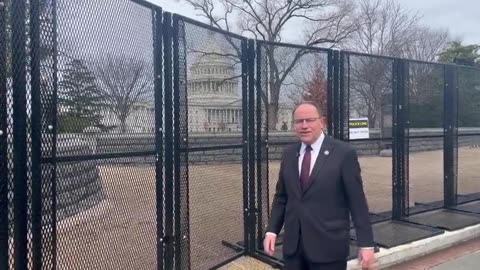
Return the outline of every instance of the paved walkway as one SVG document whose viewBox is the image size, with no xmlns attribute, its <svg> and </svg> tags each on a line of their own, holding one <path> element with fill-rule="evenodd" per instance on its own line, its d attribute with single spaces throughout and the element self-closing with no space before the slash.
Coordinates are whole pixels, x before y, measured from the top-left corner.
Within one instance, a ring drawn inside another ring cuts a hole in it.
<svg viewBox="0 0 480 270">
<path fill-rule="evenodd" d="M 446 270 L 451 269 L 462 270 L 479 269 L 480 267 L 480 251 L 476 251 L 476 252 L 471 253 L 458 258 L 439 265 L 435 267 L 432 268 L 432 270 Z"/>
<path fill-rule="evenodd" d="M 480 237 L 454 246 L 425 256 L 402 264 L 387 268 L 389 270 L 424 270 L 428 269 L 433 270 L 476 270 L 480 269 Z M 248 270 L 252 269 L 261 270 L 269 270 L 273 268 L 252 258 L 246 257 L 242 257 L 242 258 L 219 269 L 226 270 Z"/>
<path fill-rule="evenodd" d="M 477 238 L 458 245 L 431 254 L 412 261 L 395 266 L 387 269 L 394 270 L 422 270 L 426 269 L 437 270 L 449 270 L 453 269 L 458 270 L 476 270 L 480 269 L 480 238 Z"/>
</svg>

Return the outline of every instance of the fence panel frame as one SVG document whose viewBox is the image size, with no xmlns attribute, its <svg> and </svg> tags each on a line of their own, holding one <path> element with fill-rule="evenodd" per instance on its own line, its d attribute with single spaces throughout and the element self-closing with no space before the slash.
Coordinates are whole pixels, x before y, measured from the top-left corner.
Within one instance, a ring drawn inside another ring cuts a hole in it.
<svg viewBox="0 0 480 270">
<path fill-rule="evenodd" d="M 7 129 L 7 78 L 6 74 L 8 69 L 7 64 L 7 47 L 6 20 L 7 16 L 6 3 L 0 7 L 0 269 L 8 269 L 9 259 L 9 235 L 8 226 L 9 222 L 8 213 L 8 176 L 9 172 L 8 167 L 7 149 L 8 145 L 7 138 L 8 134 Z"/>
<path fill-rule="evenodd" d="M 408 178 L 408 170 L 406 170 L 406 164 L 408 164 L 408 139 L 405 135 L 405 133 L 408 128 L 408 112 L 406 99 L 408 96 L 408 80 L 409 68 L 407 60 L 395 59 L 393 65 L 393 110 L 392 151 L 392 168 L 393 172 L 392 187 L 392 219 L 399 220 L 403 217 L 408 216 L 409 207 L 408 206 L 409 201 L 408 198 L 409 189 Z"/>
<path fill-rule="evenodd" d="M 244 109 L 248 107 L 248 100 L 249 88 L 248 83 L 249 79 L 249 73 L 248 40 L 242 40 L 241 45 L 241 49 L 242 53 L 241 57 L 242 65 L 241 63 L 242 75 L 242 108 L 245 110 L 242 110 L 242 139 L 243 143 L 242 148 L 243 155 L 242 156 L 242 168 L 243 166 L 242 175 L 243 176 L 242 183 L 243 204 L 244 222 L 244 254 L 248 253 L 248 248 L 250 247 L 251 235 L 249 227 L 251 225 L 250 220 L 250 194 L 249 192 L 250 174 L 248 170 L 249 166 L 249 146 L 248 142 L 249 132 L 248 130 L 249 124 L 248 125 L 249 111 Z"/>
<path fill-rule="evenodd" d="M 31 0 L 30 28 L 31 50 L 31 106 L 32 114 L 31 118 L 32 158 L 32 236 L 32 265 L 33 269 L 42 269 L 42 263 L 43 254 L 42 245 L 42 214 L 43 210 L 42 195 L 42 185 L 41 152 L 42 145 L 41 136 L 42 131 L 41 126 L 42 114 L 41 105 L 40 56 L 40 34 L 41 30 L 40 23 L 40 4 L 38 0 Z"/>
<path fill-rule="evenodd" d="M 15 269 L 26 269 L 28 265 L 27 228 L 27 220 L 28 216 L 27 211 L 27 171 L 24 166 L 27 164 L 27 132 L 26 128 L 27 124 L 27 113 L 26 108 L 27 102 L 26 98 L 27 88 L 26 74 L 27 66 L 26 36 L 25 34 L 26 28 L 25 21 L 27 17 L 25 0 L 12 1 L 11 19 L 12 18 L 12 58 L 13 118 L 13 161 L 14 165 L 13 176 L 13 191 L 14 195 L 13 199 L 14 215 L 13 225 L 14 227 L 14 259 Z"/>
<path fill-rule="evenodd" d="M 165 100 L 171 95 L 173 100 L 171 107 L 174 113 L 169 116 L 174 118 L 174 129 L 169 129 L 173 134 L 173 143 L 172 150 L 167 149 L 167 140 L 165 147 L 166 157 L 170 151 L 174 170 L 173 178 L 174 182 L 173 188 L 174 196 L 173 213 L 174 238 L 173 242 L 174 248 L 174 262 L 171 266 L 175 269 L 190 269 L 191 263 L 190 233 L 183 235 L 178 234 L 179 229 L 186 225 L 181 223 L 182 215 L 189 215 L 189 190 L 185 194 L 180 191 L 181 180 L 180 175 L 184 172 L 188 182 L 189 175 L 188 156 L 190 151 L 224 149 L 242 147 L 242 185 L 243 203 L 240 207 L 243 214 L 243 246 L 225 242 L 224 245 L 238 251 L 238 253 L 212 267 L 212 269 L 218 268 L 238 258 L 247 254 L 248 250 L 255 246 L 255 224 L 256 214 L 254 196 L 255 189 L 250 187 L 255 185 L 255 179 L 254 175 L 255 163 L 254 154 L 255 146 L 249 143 L 250 138 L 255 139 L 255 131 L 249 127 L 254 127 L 254 121 L 255 111 L 246 109 L 255 105 L 250 92 L 256 90 L 249 85 L 255 81 L 250 81 L 249 75 L 254 69 L 250 64 L 255 62 L 255 55 L 250 56 L 249 38 L 219 29 L 181 15 L 164 12 L 164 18 L 168 13 L 171 17 L 172 33 L 169 41 L 164 40 L 164 56 L 168 53 L 165 48 L 172 43 L 171 64 L 164 61 L 164 69 L 173 68 L 165 74 L 165 78 L 171 77 L 173 81 L 172 94 L 168 94 L 169 89 L 165 88 Z M 214 147 L 188 147 L 188 92 L 186 77 L 182 80 L 179 76 L 183 69 L 187 77 L 187 60 L 185 59 L 185 66 L 180 65 L 179 57 L 186 56 L 186 49 L 182 53 L 178 40 L 186 37 L 185 29 L 179 32 L 179 24 L 188 24 L 220 34 L 238 40 L 240 44 L 241 83 L 242 121 L 242 138 L 241 145 L 229 145 Z M 181 242 L 188 244 L 188 255 L 181 252 Z M 187 211 L 182 211 L 182 203 L 187 205 Z M 166 123 L 165 133 L 167 133 L 168 123 Z M 165 107 L 166 119 L 168 108 Z M 184 93 L 182 89 L 187 89 Z"/>
<path fill-rule="evenodd" d="M 57 97 L 56 20 L 52 24 L 54 37 L 54 87 L 52 101 L 54 110 L 43 113 L 41 93 L 40 45 L 41 41 L 40 12 L 40 0 L 32 0 L 28 15 L 26 0 L 12 1 L 12 18 L 13 128 L 14 232 L 14 253 L 9 255 L 8 214 L 8 170 L 0 171 L 0 267 L 8 268 L 9 256 L 13 256 L 16 269 L 26 269 L 28 265 L 28 189 L 26 164 L 28 159 L 27 122 L 27 37 L 30 37 L 32 116 L 32 269 L 41 269 L 45 255 L 42 245 L 43 182 L 52 181 L 52 189 L 51 238 L 53 264 L 56 268 L 56 167 L 58 161 L 68 161 L 69 157 L 56 159 L 57 129 Z M 186 87 L 186 80 L 179 79 L 183 68 L 187 76 L 186 65 L 181 67 L 179 38 L 186 34 L 179 31 L 179 21 L 183 20 L 201 27 L 210 28 L 199 22 L 163 11 L 160 7 L 142 0 L 130 0 L 152 9 L 154 45 L 155 157 L 157 269 L 191 269 L 189 224 L 183 224 L 182 219 L 189 220 L 188 163 L 188 111 L 187 90 L 182 93 L 182 86 Z M 268 105 L 262 115 L 262 77 L 261 45 L 266 44 L 328 52 L 327 74 L 327 106 L 328 134 L 338 139 L 348 140 L 349 102 L 350 71 L 350 52 L 301 46 L 249 39 L 215 28 L 218 33 L 241 39 L 242 99 L 242 148 L 243 152 L 242 163 L 243 188 L 244 248 L 240 255 L 264 256 L 261 250 L 263 235 L 262 221 L 264 205 L 269 203 L 268 197 L 269 185 L 261 181 L 269 178 L 268 167 L 264 176 L 264 157 L 268 162 L 268 124 L 262 127 L 262 119 L 268 120 Z M 392 220 L 399 220 L 409 215 L 409 81 L 409 63 L 419 61 L 385 57 L 393 61 L 392 80 L 393 93 L 392 162 Z M 444 209 L 457 205 L 458 159 L 458 84 L 457 65 L 444 65 L 443 139 Z M 6 29 L 1 27 L 0 37 L 0 168 L 7 168 L 7 88 Z M 52 137 L 53 144 L 46 149 L 50 153 L 45 159 L 42 155 L 42 137 L 45 133 Z M 43 179 L 41 166 L 45 164 L 51 165 L 53 172 L 50 179 Z M 0 8 L 0 24 L 5 25 L 6 10 L 2 4 Z M 52 120 L 47 129 L 42 126 L 43 116 Z M 188 186 L 185 195 L 180 188 L 183 180 Z M 30 34 L 25 35 L 27 17 L 30 24 Z M 263 201 L 262 196 L 267 191 L 267 202 Z M 186 225 L 187 235 L 180 234 Z M 187 254 L 181 247 L 187 244 Z M 353 53 L 371 57 L 380 56 Z M 182 179 L 182 173 L 186 173 L 186 180 Z M 187 211 L 181 211 L 186 203 Z"/>
<path fill-rule="evenodd" d="M 163 39 L 164 49 L 163 53 L 164 73 L 165 80 L 164 83 L 165 91 L 164 95 L 165 103 L 165 136 L 164 140 L 165 144 L 165 166 L 165 226 L 164 235 L 161 236 L 160 241 L 164 242 L 165 252 L 164 269 L 173 269 L 174 249 L 173 221 L 174 203 L 173 199 L 174 189 L 173 185 L 174 173 L 174 151 L 173 108 L 173 104 L 172 65 L 172 34 L 172 16 L 169 12 L 164 12 L 163 17 Z"/>
<path fill-rule="evenodd" d="M 174 186 L 174 201 L 175 253 L 175 269 L 190 269 L 191 265 L 190 254 L 190 227 L 188 222 L 182 222 L 190 220 L 189 209 L 189 174 L 188 151 L 188 90 L 186 85 L 187 77 L 185 26 L 182 20 L 177 14 L 172 15 L 173 23 L 173 79 L 174 131 L 174 168 L 175 173 Z M 180 51 L 185 62 L 181 63 L 180 56 Z M 181 186 L 186 185 L 186 189 L 182 191 Z M 186 249 L 181 249 L 184 244 Z M 184 78 L 180 78 L 183 74 Z M 182 39 L 182 44 L 179 43 Z"/>
<path fill-rule="evenodd" d="M 157 7 L 152 8 L 154 20 L 154 85 L 155 91 L 154 95 L 155 119 L 155 148 L 156 156 L 155 160 L 156 202 L 156 230 L 157 262 L 157 269 L 164 269 L 165 259 L 165 246 L 162 240 L 164 233 L 165 226 L 164 225 L 164 215 L 165 211 L 164 204 L 165 194 L 163 191 L 165 184 L 165 180 L 163 176 L 164 172 L 163 168 L 164 164 L 164 153 L 163 138 L 164 134 L 163 111 L 163 45 L 163 33 L 164 29 L 162 20 L 163 18 L 162 9 Z"/>
<path fill-rule="evenodd" d="M 444 148 L 443 152 L 444 156 L 444 203 L 444 207 L 447 208 L 452 207 L 457 205 L 458 168 L 457 164 L 458 150 L 458 98 L 457 67 L 453 65 L 445 65 L 444 68 L 444 110 L 443 117 L 444 122 L 443 126 L 444 130 Z"/>
</svg>

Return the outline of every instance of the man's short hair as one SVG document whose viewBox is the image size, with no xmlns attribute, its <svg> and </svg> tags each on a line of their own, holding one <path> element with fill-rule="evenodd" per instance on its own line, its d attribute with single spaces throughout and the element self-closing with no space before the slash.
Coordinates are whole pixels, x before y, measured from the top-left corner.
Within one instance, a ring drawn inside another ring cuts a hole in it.
<svg viewBox="0 0 480 270">
<path fill-rule="evenodd" d="M 324 115 L 324 114 L 321 107 L 318 103 L 310 101 L 301 101 L 301 102 L 297 104 L 294 108 L 292 112 L 292 119 L 294 116 L 294 114 L 296 110 L 297 110 L 299 106 L 304 105 L 310 105 L 315 107 L 319 115 L 319 117 L 323 117 Z"/>
</svg>

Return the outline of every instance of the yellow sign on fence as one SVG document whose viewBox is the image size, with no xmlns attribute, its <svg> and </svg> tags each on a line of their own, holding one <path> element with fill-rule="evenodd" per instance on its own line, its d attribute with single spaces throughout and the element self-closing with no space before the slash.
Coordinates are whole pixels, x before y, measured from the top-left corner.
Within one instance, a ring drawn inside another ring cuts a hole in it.
<svg viewBox="0 0 480 270">
<path fill-rule="evenodd" d="M 368 118 L 352 118 L 350 119 L 349 120 L 349 139 L 368 139 L 369 137 L 369 125 Z"/>
</svg>

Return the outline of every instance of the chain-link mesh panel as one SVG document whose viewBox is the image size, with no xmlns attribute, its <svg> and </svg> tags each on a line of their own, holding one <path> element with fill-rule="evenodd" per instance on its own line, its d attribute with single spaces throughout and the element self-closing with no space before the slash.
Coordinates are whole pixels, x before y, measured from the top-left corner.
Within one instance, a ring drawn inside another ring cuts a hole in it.
<svg viewBox="0 0 480 270">
<path fill-rule="evenodd" d="M 40 148 L 40 160 L 37 160 L 41 165 L 34 164 L 40 167 L 40 175 L 33 175 L 37 182 L 41 179 L 40 195 L 42 200 L 34 204 L 40 203 L 41 249 L 41 255 L 42 267 L 46 269 L 52 269 L 57 267 L 55 259 L 57 226 L 56 206 L 55 166 L 52 158 L 55 157 L 56 139 L 54 129 L 56 125 L 55 121 L 57 100 L 56 101 L 58 71 L 57 67 L 56 28 L 56 1 L 41 1 L 36 21 L 41 26 L 36 30 L 40 31 L 38 45 L 36 53 L 40 67 L 39 66 L 41 76 L 37 81 L 40 85 L 36 87 L 35 91 L 39 91 L 36 104 L 37 108 L 34 107 L 35 113 L 41 115 L 39 123 L 34 123 L 40 132 L 33 146 Z M 49 159 L 49 162 L 41 162 L 44 159 Z M 37 170 L 34 174 L 38 174 Z"/>
<path fill-rule="evenodd" d="M 157 247 L 168 247 L 168 267 L 179 269 L 203 269 L 217 266 L 242 253 L 246 247 L 243 240 L 257 238 L 256 249 L 261 247 L 278 178 L 281 155 L 285 146 L 297 141 L 291 116 L 293 107 L 303 100 L 318 102 L 325 116 L 329 104 L 335 135 L 350 142 L 359 152 L 365 189 L 371 212 L 382 213 L 392 209 L 392 84 L 395 85 L 391 59 L 347 53 L 332 53 L 329 70 L 326 50 L 259 42 L 256 49 L 245 39 L 178 16 L 174 16 L 173 42 L 168 38 L 169 60 L 170 100 L 163 100 L 160 64 L 163 49 L 159 44 L 160 9 L 142 6 L 127 0 L 87 1 L 50 0 L 0 1 L 0 268 L 91 269 L 156 269 L 164 253 Z M 408 119 L 402 170 L 411 172 L 402 179 L 411 179 L 410 205 L 442 200 L 444 124 L 444 73 L 441 65 L 413 62 L 409 64 L 408 81 L 401 86 L 408 90 L 405 112 Z M 474 176 L 476 151 L 480 136 L 476 110 L 480 71 L 462 67 L 458 71 L 459 103 L 458 129 L 453 134 L 453 154 L 459 153 L 459 195 L 479 194 Z M 168 183 L 163 181 L 163 152 L 163 112 L 161 106 L 165 101 L 173 106 L 168 118 L 170 137 Z M 167 198 L 170 209 L 162 209 L 165 190 L 172 191 Z M 328 82 L 332 83 L 333 95 L 328 99 Z"/>
<path fill-rule="evenodd" d="M 344 58 L 344 86 L 345 92 L 343 96 L 346 103 L 343 110 L 344 114 L 344 128 L 347 126 L 344 136 L 356 149 L 359 156 L 359 160 L 362 171 L 363 184 L 370 212 L 378 214 L 382 213 L 386 215 L 392 210 L 392 147 L 393 89 L 392 78 L 393 60 L 377 57 L 352 54 L 346 54 Z"/>
<path fill-rule="evenodd" d="M 49 48 L 51 44 L 55 55 L 51 58 L 47 55 L 44 86 L 42 90 L 42 135 L 43 175 L 54 179 L 54 183 L 45 182 L 43 188 L 47 195 L 44 201 L 45 206 L 51 206 L 54 224 L 44 230 L 54 230 L 57 269 L 157 269 L 157 220 L 155 157 L 154 50 L 153 25 L 154 19 L 152 10 L 127 0 L 91 1 L 74 1 L 58 0 L 52 12 L 56 12 L 56 21 L 43 23 L 42 42 Z"/>
<path fill-rule="evenodd" d="M 178 41 L 174 42 L 178 47 L 179 56 L 178 63 L 178 78 L 174 77 L 178 84 L 178 113 L 176 110 L 179 131 L 176 135 L 179 144 L 176 153 L 179 169 L 175 182 L 178 186 L 176 195 L 180 197 L 176 214 L 181 216 L 175 220 L 182 222 L 175 233 L 180 239 L 180 248 L 181 256 L 190 257 L 191 269 L 204 269 L 213 267 L 238 254 L 239 250 L 235 248 L 244 238 L 244 231 L 242 185 L 244 171 L 242 146 L 243 142 L 242 134 L 244 120 L 242 102 L 245 97 L 242 92 L 242 53 L 241 46 L 242 40 L 229 34 L 217 31 L 179 17 L 178 30 Z M 177 259 L 176 263 L 184 266 L 186 262 Z M 190 237 L 190 248 L 187 244 Z"/>
<path fill-rule="evenodd" d="M 409 110 L 408 114 L 409 124 L 409 166 L 410 194 L 409 205 L 412 207 L 419 203 L 430 203 L 443 200 L 443 190 L 444 168 L 443 164 L 444 138 L 444 121 L 443 117 L 444 109 L 444 69 L 442 65 L 411 62 L 409 65 L 409 73 L 408 106 Z"/>
<path fill-rule="evenodd" d="M 256 76 L 257 82 L 256 89 L 257 99 L 256 131 L 258 144 L 256 154 L 258 184 L 257 189 L 257 207 L 260 212 L 260 216 L 257 235 L 258 239 L 257 248 L 263 249 L 262 242 L 270 216 L 272 204 L 280 171 L 280 165 L 282 154 L 286 147 L 299 141 L 294 132 L 294 125 L 292 115 L 295 105 L 303 101 L 309 101 L 317 103 L 322 109 L 323 116 L 327 117 L 327 73 L 328 51 L 311 48 L 265 43 L 260 43 L 257 52 L 257 71 Z M 281 241 L 282 235 L 277 239 Z"/>
<path fill-rule="evenodd" d="M 480 151 L 480 113 L 478 109 L 480 102 L 480 70 L 478 69 L 463 67 L 457 67 L 458 107 L 458 187 L 457 191 L 459 195 L 476 195 L 480 194 L 480 188 L 478 170 L 480 166 L 480 162 L 478 158 Z"/>
<path fill-rule="evenodd" d="M 156 206 L 154 157 L 148 157 L 140 163 L 128 165 L 124 164 L 124 159 L 111 159 L 107 162 L 91 161 L 66 162 L 57 164 L 57 184 L 58 248 L 57 266 L 62 269 L 156 269 L 156 231 L 155 212 Z"/>
</svg>

